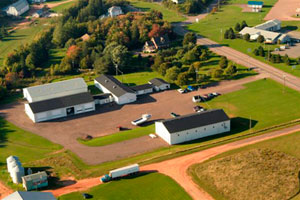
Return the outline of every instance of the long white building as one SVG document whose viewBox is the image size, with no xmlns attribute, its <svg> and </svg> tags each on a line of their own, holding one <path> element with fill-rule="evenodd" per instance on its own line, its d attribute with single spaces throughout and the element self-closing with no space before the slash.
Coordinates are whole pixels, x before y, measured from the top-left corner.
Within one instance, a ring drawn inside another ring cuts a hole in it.
<svg viewBox="0 0 300 200">
<path fill-rule="evenodd" d="M 53 83 L 30 87 L 23 89 L 24 98 L 28 101 L 25 105 L 25 112 L 33 122 L 39 122 L 68 116 L 72 115 L 91 111 L 95 111 L 95 103 L 93 98 L 89 92 L 86 84 L 82 78 L 77 78 L 69 80 Z"/>
<path fill-rule="evenodd" d="M 95 86 L 100 89 L 103 93 L 109 93 L 112 95 L 115 102 L 120 105 L 129 103 L 134 102 L 137 100 L 137 96 L 135 92 L 130 88 L 122 83 L 112 76 L 108 75 L 102 75 L 98 77 L 94 80 L 94 82 Z"/>
<path fill-rule="evenodd" d="M 218 109 L 214 110 L 210 110 L 206 111 L 182 116 L 165 120 L 159 122 L 155 122 L 155 128 L 156 134 L 168 143 L 172 145 L 173 144 L 177 144 L 201 138 L 218 134 L 230 131 L 230 119 L 222 109 Z"/>
</svg>

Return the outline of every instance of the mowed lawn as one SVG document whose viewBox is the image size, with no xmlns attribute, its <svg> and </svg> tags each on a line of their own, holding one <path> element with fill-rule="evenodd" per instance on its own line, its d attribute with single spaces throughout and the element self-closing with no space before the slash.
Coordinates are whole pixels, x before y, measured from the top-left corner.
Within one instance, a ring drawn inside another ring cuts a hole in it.
<svg viewBox="0 0 300 200">
<path fill-rule="evenodd" d="M 53 152 L 63 148 L 59 145 L 55 144 L 41 137 L 28 132 L 21 129 L 8 122 L 1 117 L 0 118 L 0 167 L 1 171 L 0 175 L 0 179 L 4 181 L 12 187 L 16 187 L 12 183 L 7 173 L 3 173 L 2 169 L 6 168 L 6 158 L 12 155 L 18 156 L 22 164 L 26 167 L 26 163 L 28 163 L 40 159 L 44 158 L 48 156 Z M 45 165 L 41 167 L 46 167 Z"/>
<path fill-rule="evenodd" d="M 94 196 L 90 199 L 113 200 L 117 200 L 121 199 L 126 200 L 152 200 L 156 199 L 171 200 L 188 200 L 192 198 L 172 179 L 164 175 L 157 173 L 150 173 L 148 174 L 141 174 L 140 176 L 132 177 L 125 177 L 119 180 L 114 181 L 97 186 L 85 192 Z M 83 200 L 82 193 L 77 192 L 69 194 L 59 197 L 59 200 Z"/>
<path fill-rule="evenodd" d="M 215 157 L 202 164 L 193 166 L 190 170 L 193 174 L 193 171 L 202 165 L 206 165 L 214 162 L 220 159 L 228 158 L 228 156 L 236 156 L 242 153 L 246 153 L 258 149 L 265 149 L 284 153 L 297 159 L 300 161 L 300 132 L 295 133 L 268 140 L 251 145 L 230 151 L 226 152 Z M 215 186 L 219 184 L 219 183 L 212 184 L 212 183 L 208 181 L 204 181 L 201 177 L 197 178 L 194 173 L 194 180 L 204 189 L 208 192 L 216 199 L 226 199 L 222 191 L 218 191 Z M 261 182 L 256 185 L 263 186 L 270 180 L 266 177 Z M 277 157 L 276 164 L 280 166 L 285 164 L 282 159 Z M 298 194 L 291 199 L 295 200 L 300 200 L 300 195 Z M 252 171 L 253 176 L 251 178 L 255 177 L 256 174 L 261 173 L 256 171 Z M 298 178 L 298 173 L 288 175 Z M 283 169 L 282 173 L 286 173 L 288 170 L 288 166 L 285 172 Z M 277 188 L 272 191 L 277 193 L 278 188 Z M 251 183 L 251 180 L 249 176 L 249 181 L 247 184 Z M 291 187 L 295 187 L 295 185 L 291 185 L 287 184 Z M 218 175 L 219 170 L 214 172 Z M 266 162 L 264 166 L 268 166 Z M 245 184 L 246 180 L 245 182 L 238 184 Z M 300 169 L 300 167 L 298 167 L 298 172 Z M 245 167 L 244 170 L 248 170 Z M 265 172 L 268 172 L 267 168 Z M 258 181 L 256 179 L 252 181 Z M 269 199 L 266 196 L 265 199 Z M 274 179 L 278 182 L 279 180 Z M 238 169 L 243 169 L 242 167 Z M 253 187 L 253 185 L 251 186 L 248 187 Z M 273 163 L 268 163 L 271 164 Z"/>
<path fill-rule="evenodd" d="M 55 7 L 51 8 L 51 10 L 58 13 L 62 13 L 62 11 L 71 7 L 76 4 L 77 1 L 78 3 L 78 0 L 72 0 L 74 1 L 67 2 L 59 5 Z"/>
<path fill-rule="evenodd" d="M 180 22 L 186 20 L 184 19 L 187 19 L 178 12 L 174 10 L 171 10 L 158 3 L 154 2 L 150 2 L 135 0 L 131 0 L 129 1 L 131 5 L 145 12 L 147 11 L 154 10 L 160 11 L 163 15 L 163 19 L 169 22 Z"/>
<path fill-rule="evenodd" d="M 291 68 L 293 67 L 288 66 L 283 63 L 278 64 L 274 64 L 268 61 L 266 61 L 264 57 L 256 56 L 252 53 L 254 49 L 260 47 L 258 46 L 263 46 L 266 51 L 269 50 L 271 51 L 278 47 L 278 45 L 266 45 L 255 42 L 248 42 L 242 39 L 224 39 L 224 32 L 231 27 L 233 30 L 237 22 L 241 23 L 244 19 L 247 22 L 248 26 L 252 26 L 251 27 L 264 22 L 263 18 L 277 1 L 278 0 L 265 0 L 263 5 L 266 5 L 261 13 L 248 13 L 242 12 L 242 8 L 235 4 L 247 4 L 247 0 L 229 0 L 227 5 L 222 5 L 220 12 L 213 14 L 208 15 L 207 17 L 203 19 L 198 22 L 188 26 L 188 29 L 213 40 L 223 45 L 227 45 L 235 49 L 251 56 L 263 62 L 265 62 L 279 69 L 284 71 L 295 75 L 300 77 L 300 65 L 298 64 L 295 70 Z M 284 22 L 282 25 L 283 28 L 289 26 L 294 26 L 296 24 L 300 25 L 300 22 Z M 291 65 L 296 65 L 294 61 Z M 250 53 L 247 51 L 251 49 Z"/>
<path fill-rule="evenodd" d="M 239 132 L 244 129 L 248 131 L 250 124 L 250 118 L 253 131 L 265 128 L 300 118 L 300 93 L 287 87 L 285 88 L 281 84 L 269 79 L 263 79 L 244 85 L 245 89 L 223 95 L 216 98 L 202 105 L 208 108 L 223 108 L 232 119 L 233 132 Z"/>
<path fill-rule="evenodd" d="M 161 76 L 158 72 L 150 71 L 148 72 L 139 72 L 127 74 L 116 76 L 114 77 L 116 78 L 123 83 L 132 86 L 144 84 L 147 84 L 148 82 L 149 81 L 154 78 L 162 78 L 163 80 L 162 74 Z"/>
<path fill-rule="evenodd" d="M 151 125 L 144 127 L 135 128 L 135 129 L 118 132 L 113 134 L 101 137 L 96 138 L 91 140 L 86 141 L 81 139 L 78 139 L 79 142 L 85 145 L 92 146 L 103 146 L 119 142 L 136 138 L 147 135 L 153 133 L 155 133 L 155 128 L 153 123 L 152 125 Z"/>
<path fill-rule="evenodd" d="M 26 45 L 24 44 L 29 43 L 34 40 L 34 39 L 39 33 L 45 29 L 44 21 L 41 21 L 37 23 L 39 24 L 34 25 L 34 24 L 29 26 L 29 27 L 16 30 L 7 37 L 6 37 L 1 41 L 0 42 L 0 63 L 1 65 L 3 61 L 6 56 L 21 45 Z"/>
</svg>

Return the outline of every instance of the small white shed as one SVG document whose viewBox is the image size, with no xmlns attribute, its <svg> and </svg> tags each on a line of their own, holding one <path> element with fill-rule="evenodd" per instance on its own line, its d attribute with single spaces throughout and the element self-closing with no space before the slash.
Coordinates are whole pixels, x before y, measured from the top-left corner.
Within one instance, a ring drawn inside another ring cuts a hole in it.
<svg viewBox="0 0 300 200">
<path fill-rule="evenodd" d="M 142 85 L 132 86 L 131 89 L 135 91 L 136 95 L 140 95 L 153 93 L 153 86 L 150 84 L 144 84 Z"/>
<path fill-rule="evenodd" d="M 159 78 L 155 78 L 151 80 L 150 79 L 149 84 L 151 84 L 155 90 L 156 91 L 161 91 L 165 90 L 170 89 L 170 84 L 164 80 Z"/>
</svg>

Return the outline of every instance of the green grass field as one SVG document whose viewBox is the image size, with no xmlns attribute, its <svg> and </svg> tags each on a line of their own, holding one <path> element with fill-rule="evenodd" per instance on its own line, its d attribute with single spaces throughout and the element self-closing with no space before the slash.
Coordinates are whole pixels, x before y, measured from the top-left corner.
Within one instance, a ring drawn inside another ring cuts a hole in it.
<svg viewBox="0 0 300 200">
<path fill-rule="evenodd" d="M 145 84 L 149 81 L 154 78 L 163 78 L 159 73 L 150 71 L 151 72 L 139 72 L 127 74 L 116 76 L 114 77 L 116 78 L 120 81 L 128 85 L 132 86 L 136 85 Z"/>
<path fill-rule="evenodd" d="M 64 10 L 69 8 L 73 6 L 78 0 L 72 0 L 74 1 L 64 3 L 55 7 L 51 8 L 51 10 L 58 13 L 62 13 L 63 11 Z"/>
<path fill-rule="evenodd" d="M 150 2 L 135 0 L 130 0 L 130 4 L 135 7 L 141 9 L 142 11 L 146 11 L 155 10 L 160 11 L 163 15 L 163 19 L 169 22 L 178 22 L 183 21 L 186 19 L 180 13 L 169 9 L 164 7 L 164 6 L 154 2 Z"/>
<path fill-rule="evenodd" d="M 24 44 L 29 43 L 34 40 L 34 39 L 38 34 L 44 30 L 46 21 L 44 20 L 40 21 L 39 20 L 38 24 L 33 24 L 31 25 L 27 28 L 18 29 L 16 30 L 7 37 L 6 37 L 1 41 L 0 42 L 0 64 L 2 64 L 3 60 L 9 53 L 13 52 L 13 50 L 17 48 L 21 45 L 26 45 Z"/>
<path fill-rule="evenodd" d="M 233 156 L 250 151 L 256 149 L 269 149 L 273 151 L 279 151 L 296 158 L 299 160 L 300 158 L 300 132 L 295 133 L 265 141 L 237 149 L 223 153 L 199 165 L 209 164 L 219 159 L 223 159 L 229 156 Z M 226 199 L 222 193 L 222 192 L 216 190 L 215 186 L 201 179 L 197 178 L 193 172 L 197 167 L 195 164 L 190 170 L 193 175 L 193 177 L 197 184 L 198 184 L 208 192 L 216 199 Z M 266 179 L 261 180 L 261 182 L 256 184 L 261 186 L 266 184 L 267 177 Z M 276 158 L 279 159 L 275 162 L 279 165 L 283 165 L 284 163 L 280 158 Z M 298 194 L 291 199 L 295 200 L 300 200 L 300 195 Z M 255 172 L 254 170 L 253 175 L 261 172 Z M 297 172 L 294 176 L 298 176 Z M 299 171 L 299 165 L 298 168 Z M 217 171 L 216 174 L 217 176 Z"/>
<path fill-rule="evenodd" d="M 85 192 L 89 194 L 93 195 L 93 199 L 97 200 L 101 199 L 114 200 L 122 199 L 131 200 L 143 200 L 147 199 L 151 200 L 153 199 L 176 200 L 186 200 L 191 199 L 189 195 L 172 179 L 164 175 L 157 173 L 152 173 L 148 174 L 141 174 L 140 176 L 132 177 L 124 177 L 123 179 L 114 181 L 97 186 Z M 59 200 L 83 200 L 82 193 L 77 192 L 65 195 L 64 195 L 59 198 Z"/>
<path fill-rule="evenodd" d="M 154 125 L 155 124 L 144 127 L 141 127 L 130 130 L 123 131 L 115 133 L 114 134 L 101 137 L 86 141 L 81 139 L 78 139 L 79 142 L 85 145 L 92 146 L 103 146 L 119 142 L 136 138 L 150 134 L 155 132 L 155 128 Z"/>
<path fill-rule="evenodd" d="M 259 46 L 263 46 L 267 51 L 268 49 L 271 51 L 278 47 L 278 45 L 267 45 L 265 46 L 256 42 L 248 42 L 242 39 L 236 39 L 232 40 L 223 38 L 225 30 L 230 28 L 230 27 L 234 28 L 237 22 L 241 23 L 244 19 L 250 27 L 264 22 L 263 19 L 268 12 L 277 0 L 268 0 L 264 1 L 265 6 L 262 13 L 246 13 L 242 12 L 242 8 L 233 4 L 246 4 L 248 0 L 230 0 L 227 5 L 222 5 L 220 12 L 213 14 L 208 15 L 207 17 L 203 19 L 198 22 L 188 26 L 188 30 L 194 31 L 219 43 L 225 45 L 227 45 L 235 49 L 251 56 L 263 62 L 265 62 L 279 69 L 284 71 L 295 75 L 300 77 L 300 65 L 297 65 L 297 68 L 293 71 L 291 66 L 288 66 L 283 63 L 279 64 L 274 64 L 270 62 L 265 60 L 264 57 L 255 56 L 252 52 L 249 54 L 248 49 L 252 51 Z M 300 22 L 283 22 L 283 28 L 289 26 L 300 26 Z M 294 61 L 292 65 L 296 64 Z"/>
</svg>

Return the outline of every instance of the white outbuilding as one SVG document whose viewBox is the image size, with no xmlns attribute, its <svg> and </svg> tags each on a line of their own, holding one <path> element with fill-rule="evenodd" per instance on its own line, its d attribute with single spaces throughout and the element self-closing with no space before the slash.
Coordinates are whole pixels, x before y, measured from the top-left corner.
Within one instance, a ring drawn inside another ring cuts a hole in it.
<svg viewBox="0 0 300 200">
<path fill-rule="evenodd" d="M 133 86 L 131 88 L 134 92 L 135 90 L 136 95 L 140 95 L 153 93 L 153 86 L 150 84 L 145 84 L 141 85 Z"/>
<path fill-rule="evenodd" d="M 98 77 L 97 77 L 94 81 L 95 86 L 100 89 L 103 93 L 110 93 L 113 97 L 114 101 L 118 104 L 121 105 L 134 102 L 138 99 L 137 98 L 135 91 L 134 91 L 130 88 L 122 83 L 112 76 L 108 75 L 102 75 Z"/>
<path fill-rule="evenodd" d="M 25 112 L 33 122 L 39 122 L 68 116 L 72 115 L 91 111 L 95 111 L 95 104 L 94 100 L 92 96 L 88 91 L 87 85 L 82 78 L 78 78 L 59 82 L 35 86 L 23 89 L 24 98 L 26 98 L 29 103 L 25 103 Z"/>
<path fill-rule="evenodd" d="M 28 11 L 29 9 L 30 8 L 28 3 L 27 0 L 20 0 L 10 5 L 5 8 L 4 7 L 4 11 L 8 14 L 7 15 L 15 16 L 19 16 Z"/>
<path fill-rule="evenodd" d="M 108 11 L 108 16 L 112 17 L 116 17 L 116 16 L 124 14 L 123 13 L 123 12 L 121 8 L 122 7 L 117 6 L 113 6 L 109 8 Z"/>
<path fill-rule="evenodd" d="M 230 119 L 222 109 L 215 109 L 213 110 L 204 111 L 169 119 L 158 122 L 155 122 L 155 128 L 156 134 L 168 143 L 172 145 L 182 143 L 201 138 L 218 134 L 230 131 Z"/>
<path fill-rule="evenodd" d="M 149 84 L 151 84 L 156 91 L 161 91 L 165 90 L 170 89 L 170 84 L 164 80 L 159 78 L 155 78 L 151 80 L 150 79 Z"/>
</svg>

